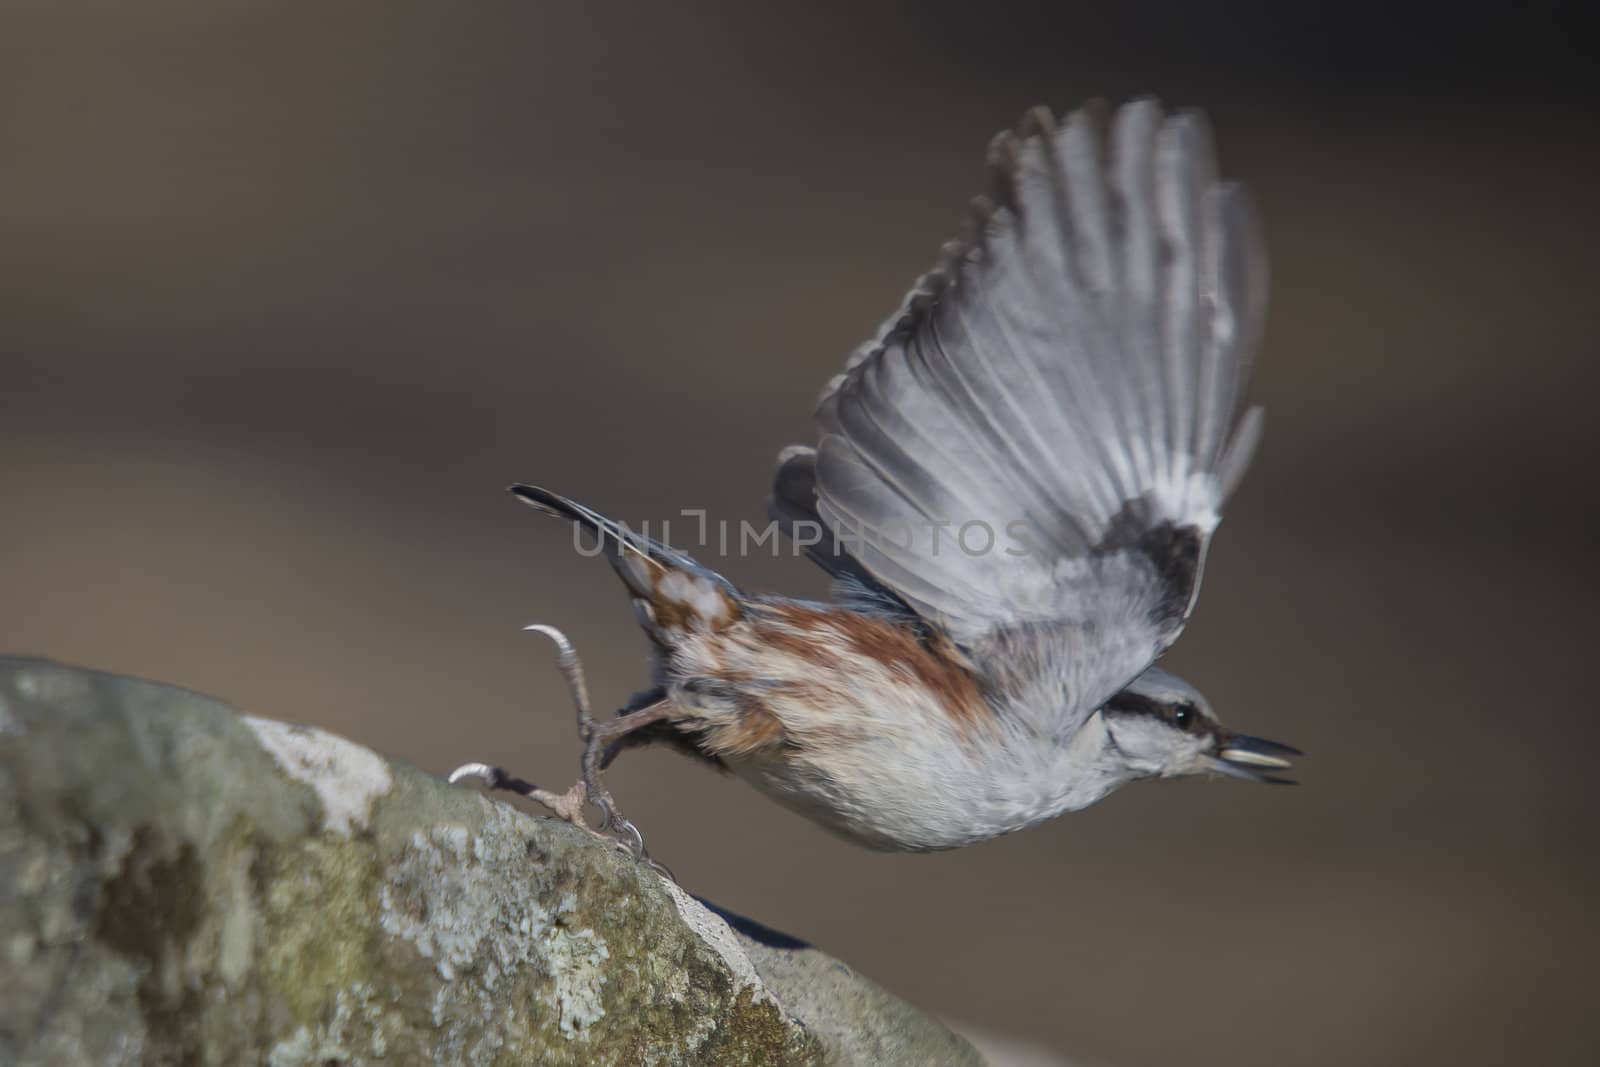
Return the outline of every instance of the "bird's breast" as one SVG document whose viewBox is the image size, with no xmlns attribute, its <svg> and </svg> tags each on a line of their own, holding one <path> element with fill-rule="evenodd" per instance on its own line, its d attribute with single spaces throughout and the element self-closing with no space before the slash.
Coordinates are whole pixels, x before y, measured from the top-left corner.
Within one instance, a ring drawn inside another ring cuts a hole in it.
<svg viewBox="0 0 1600 1067">
<path fill-rule="evenodd" d="M 925 637 L 891 620 L 826 607 L 785 602 L 762 605 L 733 628 L 686 636 L 673 648 L 667 675 L 679 727 L 695 736 L 701 749 L 776 799 L 829 828 L 874 848 L 922 850 L 954 847 L 1021 828 L 1054 813 L 1048 775 L 1031 772 L 1030 739 L 992 705 L 962 655 L 941 637 Z"/>
</svg>

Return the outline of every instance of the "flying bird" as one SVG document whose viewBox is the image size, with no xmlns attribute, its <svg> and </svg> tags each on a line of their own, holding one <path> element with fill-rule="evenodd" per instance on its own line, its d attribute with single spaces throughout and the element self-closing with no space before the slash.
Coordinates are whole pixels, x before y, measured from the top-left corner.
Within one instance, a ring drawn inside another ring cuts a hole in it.
<svg viewBox="0 0 1600 1067">
<path fill-rule="evenodd" d="M 608 720 L 592 719 L 576 651 L 551 627 L 576 704 L 584 748 L 581 779 L 565 794 L 543 790 L 483 763 L 462 766 L 451 780 L 477 776 L 535 798 L 581 826 L 585 800 L 600 807 L 603 829 L 642 838 L 618 813 L 598 774 L 623 749 L 659 741 L 722 767 L 827 828 L 874 849 L 920 851 L 962 847 L 1089 806 L 1127 782 L 1207 773 L 1275 783 L 1297 749 L 1226 728 L 1196 688 L 1154 665 L 1184 630 L 1199 588 L 1208 543 L 1260 437 L 1260 409 L 1238 414 L 1265 308 L 1265 261 L 1243 189 L 1217 177 L 1206 121 L 1140 99 L 1105 117 L 1090 107 L 1058 120 L 1041 107 L 990 143 L 987 192 L 975 199 L 965 234 L 823 391 L 816 412 L 818 443 L 782 452 L 769 503 L 772 516 L 834 580 L 830 603 L 748 593 L 688 556 L 547 489 L 513 486 L 520 500 L 598 535 L 654 648 L 654 684 Z"/>
</svg>

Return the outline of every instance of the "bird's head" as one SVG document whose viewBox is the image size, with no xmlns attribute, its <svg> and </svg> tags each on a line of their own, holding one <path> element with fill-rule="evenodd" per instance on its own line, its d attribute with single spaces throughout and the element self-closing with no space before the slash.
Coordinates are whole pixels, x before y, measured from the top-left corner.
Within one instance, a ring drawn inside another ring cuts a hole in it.
<svg viewBox="0 0 1600 1067">
<path fill-rule="evenodd" d="M 1284 744 L 1236 733 L 1221 724 L 1202 695 L 1191 685 L 1170 673 L 1151 667 L 1107 702 L 1102 710 L 1111 749 L 1133 777 L 1170 777 L 1206 773 L 1215 773 L 1260 782 L 1287 784 L 1290 780 L 1272 773 L 1290 767 L 1289 757 L 1303 754 Z"/>
</svg>

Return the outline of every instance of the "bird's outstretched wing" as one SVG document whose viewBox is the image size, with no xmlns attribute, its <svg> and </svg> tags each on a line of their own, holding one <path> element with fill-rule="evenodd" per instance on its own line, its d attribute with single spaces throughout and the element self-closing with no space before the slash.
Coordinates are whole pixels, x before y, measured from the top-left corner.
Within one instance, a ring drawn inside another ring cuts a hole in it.
<svg viewBox="0 0 1600 1067">
<path fill-rule="evenodd" d="M 836 572 L 862 571 L 924 619 L 976 652 L 987 670 L 1032 672 L 1066 688 L 1057 727 L 1078 721 L 1150 664 L 1179 634 L 1195 599 L 1207 542 L 1259 434 L 1259 410 L 1235 418 L 1266 301 L 1264 263 L 1243 192 L 1216 178 L 1208 129 L 1198 114 L 1166 115 L 1154 101 L 1138 101 L 1115 113 L 1107 146 L 1097 116 L 1082 110 L 1058 123 L 1041 108 L 990 146 L 991 191 L 976 201 L 969 235 L 947 246 L 941 266 L 921 279 L 900 310 L 825 389 L 817 413 L 822 438 L 815 452 L 787 450 L 774 497 L 775 513 L 815 513 L 840 542 L 811 554 Z"/>
</svg>

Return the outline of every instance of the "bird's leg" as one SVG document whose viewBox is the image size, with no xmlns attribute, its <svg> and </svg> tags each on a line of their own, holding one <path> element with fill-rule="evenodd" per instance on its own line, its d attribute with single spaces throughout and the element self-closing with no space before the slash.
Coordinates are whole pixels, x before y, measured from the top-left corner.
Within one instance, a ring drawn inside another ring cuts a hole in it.
<svg viewBox="0 0 1600 1067">
<path fill-rule="evenodd" d="M 625 714 L 619 714 L 604 722 L 590 721 L 587 734 L 583 734 L 584 748 L 581 759 L 581 778 L 578 784 L 584 787 L 590 800 L 600 807 L 604 820 L 601 829 L 625 834 L 634 840 L 636 856 L 645 857 L 642 835 L 636 827 L 618 812 L 613 799 L 601 783 L 600 774 L 609 761 L 606 756 L 619 739 L 625 735 L 666 717 L 671 706 L 665 699 Z"/>
<path fill-rule="evenodd" d="M 641 703 L 638 698 L 614 718 L 599 723 L 592 717 L 583 666 L 572 643 L 560 630 L 543 624 L 524 628 L 547 635 L 558 647 L 558 664 L 569 689 L 575 709 L 579 736 L 583 744 L 580 779 L 565 792 L 555 793 L 504 772 L 501 768 L 481 763 L 466 763 L 452 772 L 448 779 L 452 784 L 473 776 L 482 780 L 491 788 L 515 792 L 539 803 L 564 820 L 599 837 L 610 831 L 619 833 L 630 839 L 623 845 L 637 858 L 646 858 L 643 839 L 637 827 L 618 813 L 614 799 L 599 779 L 603 754 L 624 735 L 664 718 L 670 707 L 659 690 L 639 696 L 655 699 L 650 703 Z M 602 813 L 599 827 L 590 827 L 582 815 L 585 803 L 593 803 Z"/>
<path fill-rule="evenodd" d="M 607 739 L 598 757 L 597 774 L 606 771 L 620 752 L 634 744 L 645 743 L 637 734 L 640 728 L 662 720 L 663 714 L 656 714 L 656 709 L 667 702 L 666 690 L 660 686 L 632 694 L 625 706 L 616 712 L 613 722 L 641 713 L 647 714 L 647 718 L 630 722 L 628 730 Z"/>
</svg>

